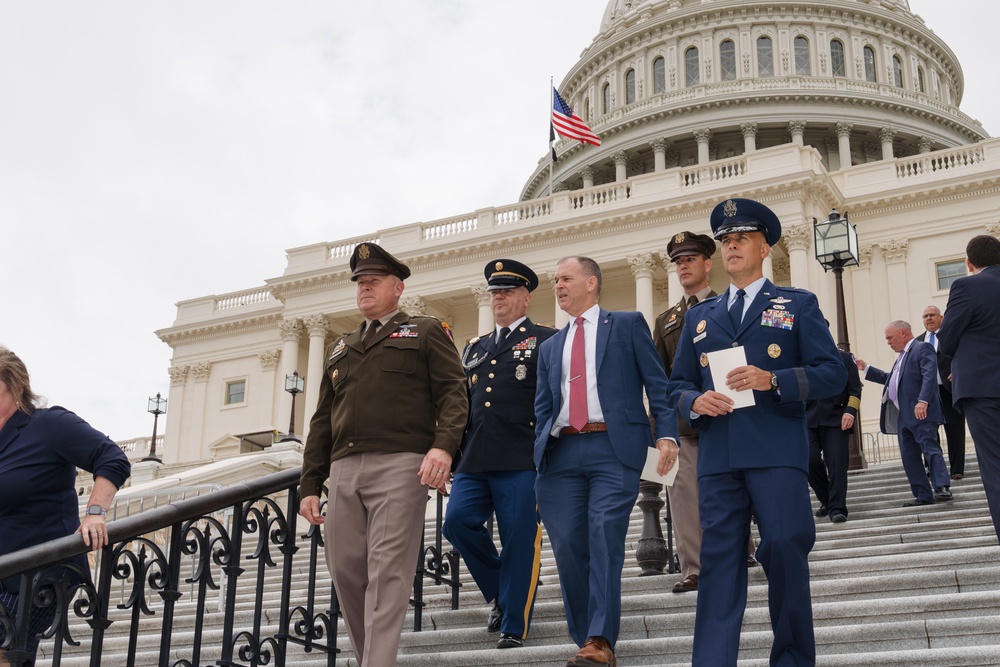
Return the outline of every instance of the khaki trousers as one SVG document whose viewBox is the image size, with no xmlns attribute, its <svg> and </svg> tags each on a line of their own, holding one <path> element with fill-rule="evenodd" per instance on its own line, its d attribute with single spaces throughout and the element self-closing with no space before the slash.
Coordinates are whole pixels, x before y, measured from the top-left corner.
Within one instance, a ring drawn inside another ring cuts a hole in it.
<svg viewBox="0 0 1000 667">
<path fill-rule="evenodd" d="M 419 481 L 418 470 L 424 455 L 415 453 L 368 452 L 345 456 L 331 464 L 329 501 L 325 522 L 325 548 L 328 567 L 335 585 L 346 628 L 360 667 L 390 667 L 395 666 L 399 642 L 407 610 L 419 553 L 428 491 Z"/>
<path fill-rule="evenodd" d="M 681 436 L 678 460 L 678 471 L 673 485 L 667 487 L 674 533 L 682 578 L 700 574 L 700 553 L 702 537 L 698 504 L 698 477 L 697 472 L 698 438 L 694 436 Z"/>
</svg>

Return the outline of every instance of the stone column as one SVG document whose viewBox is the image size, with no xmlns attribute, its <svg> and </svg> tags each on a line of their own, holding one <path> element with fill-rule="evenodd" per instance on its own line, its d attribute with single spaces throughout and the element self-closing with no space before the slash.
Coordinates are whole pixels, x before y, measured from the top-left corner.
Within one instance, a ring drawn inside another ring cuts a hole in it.
<svg viewBox="0 0 1000 667">
<path fill-rule="evenodd" d="M 569 321 L 569 315 L 559 307 L 558 299 L 555 299 L 554 314 L 554 326 L 556 329 L 560 329 L 566 325 Z M 554 295 L 555 281 L 555 275 L 549 272 L 548 278 Z"/>
<path fill-rule="evenodd" d="M 157 452 L 161 460 L 167 463 L 180 463 L 179 453 L 184 425 L 184 416 L 189 413 L 185 406 L 185 387 L 190 369 L 189 365 L 175 365 L 168 368 L 170 384 L 166 417 L 164 425 L 162 450 Z"/>
<path fill-rule="evenodd" d="M 478 310 L 478 321 L 477 336 L 492 330 L 496 327 L 490 305 L 490 296 L 487 290 L 488 283 L 482 281 L 480 284 L 472 286 L 471 289 L 477 304 Z"/>
<path fill-rule="evenodd" d="M 788 121 L 787 128 L 791 136 L 792 144 L 804 145 L 804 141 L 803 136 L 806 123 L 805 121 Z"/>
<path fill-rule="evenodd" d="M 770 281 L 774 282 L 773 254 L 773 251 L 764 259 L 762 269 L 763 275 Z"/>
<path fill-rule="evenodd" d="M 840 168 L 843 169 L 851 166 L 851 155 L 850 140 L 853 124 L 845 122 L 837 122 L 836 129 L 838 139 L 840 163 Z"/>
<path fill-rule="evenodd" d="M 840 165 L 838 147 L 838 141 L 833 138 L 827 138 L 824 143 L 826 151 L 826 156 L 828 168 L 828 171 L 834 171 L 838 169 Z"/>
<path fill-rule="evenodd" d="M 745 147 L 745 153 L 749 153 L 756 150 L 756 138 L 758 131 L 758 124 L 755 122 L 750 122 L 748 123 L 742 123 L 740 126 L 741 133 L 743 134 Z"/>
<path fill-rule="evenodd" d="M 656 314 L 654 310 L 653 275 L 655 264 L 651 252 L 627 257 L 635 281 L 636 299 L 635 310 L 642 313 L 651 331 L 654 324 Z"/>
<path fill-rule="evenodd" d="M 654 172 L 660 172 L 666 170 L 666 155 L 667 141 L 661 138 L 653 141 L 650 144 L 654 152 Z"/>
<path fill-rule="evenodd" d="M 923 136 L 918 139 L 918 153 L 923 154 L 931 152 L 933 149 L 932 141 L 929 137 Z"/>
<path fill-rule="evenodd" d="M 887 284 L 889 288 L 889 315 L 891 321 L 898 320 L 910 321 L 912 316 L 910 306 L 906 275 L 906 258 L 908 239 L 892 240 L 879 244 L 886 263 Z"/>
<path fill-rule="evenodd" d="M 421 297 L 415 294 L 414 296 L 402 297 L 399 302 L 399 309 L 412 316 L 422 316 L 427 314 L 427 305 Z"/>
<path fill-rule="evenodd" d="M 892 129 L 888 127 L 881 127 L 879 130 L 879 136 L 881 144 L 882 156 L 882 160 L 890 160 L 894 158 L 893 149 L 893 142 L 896 132 Z"/>
<path fill-rule="evenodd" d="M 668 308 L 678 301 L 683 293 L 683 289 L 679 281 L 676 270 L 676 265 L 670 259 L 665 249 L 660 254 L 662 258 L 662 265 L 667 274 L 667 289 L 666 302 Z"/>
<path fill-rule="evenodd" d="M 302 321 L 298 319 L 282 320 L 279 326 L 282 342 L 281 365 L 281 377 L 277 379 L 278 390 L 281 392 L 277 417 L 275 421 L 278 426 L 288 421 L 291 415 L 292 395 L 284 391 L 284 378 L 299 369 L 299 343 L 303 328 Z"/>
<path fill-rule="evenodd" d="M 307 364 L 305 375 L 305 386 L 302 421 L 296 418 L 297 430 L 304 442 L 308 432 L 308 427 L 317 406 L 322 375 L 325 371 L 325 348 L 326 338 L 329 331 L 329 325 L 324 314 L 314 314 L 305 318 L 304 324 L 309 336 L 309 342 Z"/>
<path fill-rule="evenodd" d="M 594 185 L 594 172 L 593 168 L 589 166 L 586 166 L 581 169 L 581 174 L 583 181 L 583 188 L 592 188 Z"/>
<path fill-rule="evenodd" d="M 704 128 L 693 132 L 698 144 L 698 164 L 706 164 L 710 161 L 709 144 L 712 135 L 710 129 Z"/>
<path fill-rule="evenodd" d="M 628 156 L 624 150 L 614 153 L 614 159 L 616 170 L 616 182 L 622 182 L 627 180 L 627 174 Z"/>
<path fill-rule="evenodd" d="M 209 406 L 207 394 L 211 365 L 211 361 L 204 361 L 191 365 L 190 371 L 194 381 L 191 404 L 194 408 L 197 418 L 188 423 L 181 435 L 181 442 L 177 455 L 179 461 L 193 461 L 209 458 L 210 452 L 202 447 L 208 444 L 205 440 L 204 426 L 206 414 L 209 409 L 217 410 L 222 398 L 217 396 L 217 402 L 213 401 L 213 405 Z"/>
<path fill-rule="evenodd" d="M 809 285 L 808 272 L 808 253 L 813 234 L 812 225 L 806 223 L 785 228 L 782 236 L 789 256 L 790 286 L 806 289 Z"/>
</svg>

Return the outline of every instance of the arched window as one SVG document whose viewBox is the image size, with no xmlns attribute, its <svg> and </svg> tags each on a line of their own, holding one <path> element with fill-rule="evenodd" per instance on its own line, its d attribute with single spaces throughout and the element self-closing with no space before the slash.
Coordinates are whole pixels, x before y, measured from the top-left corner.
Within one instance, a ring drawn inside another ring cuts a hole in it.
<svg viewBox="0 0 1000 667">
<path fill-rule="evenodd" d="M 846 77 L 846 71 L 844 46 L 841 41 L 835 39 L 830 41 L 831 66 L 833 77 Z"/>
<path fill-rule="evenodd" d="M 653 62 L 653 72 L 654 94 L 659 94 L 665 92 L 666 88 L 665 83 L 665 59 L 662 57 L 657 57 Z"/>
<path fill-rule="evenodd" d="M 634 69 L 629 69 L 625 75 L 625 100 L 626 104 L 633 104 L 636 100 L 636 75 Z"/>
<path fill-rule="evenodd" d="M 611 109 L 611 101 L 610 84 L 606 83 L 602 90 L 602 98 L 603 102 L 602 107 L 602 113 L 605 114 L 610 113 Z"/>
<path fill-rule="evenodd" d="M 737 68 L 735 50 L 735 43 L 731 40 L 726 40 L 721 43 L 719 48 L 720 76 L 722 81 L 735 80 L 737 76 Z"/>
<path fill-rule="evenodd" d="M 757 46 L 758 77 L 774 77 L 774 66 L 772 41 L 770 37 L 759 37 L 756 42 Z"/>
<path fill-rule="evenodd" d="M 583 109 L 583 119 L 588 122 L 591 120 L 590 104 L 589 96 L 584 98 Z"/>
<path fill-rule="evenodd" d="M 794 40 L 794 60 L 795 74 L 801 76 L 806 76 L 810 75 L 809 42 L 807 38 L 803 36 L 797 36 Z"/>
<path fill-rule="evenodd" d="M 685 64 L 686 86 L 691 87 L 699 84 L 700 80 L 699 67 L 699 56 L 697 47 L 690 47 L 685 52 Z"/>
<path fill-rule="evenodd" d="M 918 66 L 917 71 L 917 75 L 919 91 L 921 93 L 926 93 L 926 88 L 924 71 L 922 67 Z"/>
<path fill-rule="evenodd" d="M 902 62 L 900 58 L 894 55 L 892 59 L 893 61 L 893 82 L 896 87 L 903 88 L 903 83 Z"/>
<path fill-rule="evenodd" d="M 869 46 L 865 46 L 863 51 L 864 57 L 865 79 L 870 82 L 877 82 L 876 64 L 875 57 L 875 53 L 873 48 Z"/>
</svg>

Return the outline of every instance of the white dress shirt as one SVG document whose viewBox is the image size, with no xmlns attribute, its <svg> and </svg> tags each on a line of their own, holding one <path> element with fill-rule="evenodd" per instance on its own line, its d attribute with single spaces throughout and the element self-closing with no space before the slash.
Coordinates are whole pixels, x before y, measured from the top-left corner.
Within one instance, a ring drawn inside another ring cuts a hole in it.
<svg viewBox="0 0 1000 667">
<path fill-rule="evenodd" d="M 588 422 L 603 422 L 604 420 L 597 389 L 596 370 L 596 341 L 600 315 L 600 307 L 596 304 L 582 314 L 584 325 L 588 414 Z M 569 412 L 570 370 L 572 351 L 572 344 L 577 330 L 576 319 L 574 316 L 569 325 L 562 355 L 561 382 L 561 405 L 559 413 L 553 424 L 551 435 L 558 437 L 560 431 L 569 425 Z"/>
</svg>

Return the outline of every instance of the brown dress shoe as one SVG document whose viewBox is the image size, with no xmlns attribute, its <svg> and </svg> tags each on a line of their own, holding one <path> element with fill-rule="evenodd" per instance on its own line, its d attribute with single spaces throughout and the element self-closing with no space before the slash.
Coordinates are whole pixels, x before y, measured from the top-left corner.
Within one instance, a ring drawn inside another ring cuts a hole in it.
<svg viewBox="0 0 1000 667">
<path fill-rule="evenodd" d="M 588 637 L 584 645 L 575 656 L 566 663 L 567 667 L 616 667 L 616 659 L 608 641 L 603 637 L 598 636 L 594 637 Z"/>
<path fill-rule="evenodd" d="M 672 593 L 678 593 L 693 592 L 698 590 L 698 574 L 692 574 L 675 584 L 672 589 Z"/>
</svg>

